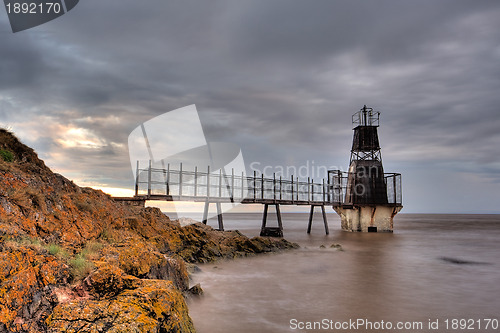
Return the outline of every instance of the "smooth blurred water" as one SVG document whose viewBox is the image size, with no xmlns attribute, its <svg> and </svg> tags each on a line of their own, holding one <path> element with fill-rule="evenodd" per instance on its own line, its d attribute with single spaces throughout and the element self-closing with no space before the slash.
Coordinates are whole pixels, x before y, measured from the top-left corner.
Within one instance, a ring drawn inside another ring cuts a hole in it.
<svg viewBox="0 0 500 333">
<path fill-rule="evenodd" d="M 302 249 L 276 254 L 265 255 L 201 265 L 202 272 L 194 274 L 192 284 L 201 283 L 206 295 L 189 301 L 190 314 L 199 333 L 313 332 L 309 330 L 290 329 L 290 319 L 307 322 L 326 320 L 347 321 L 360 318 L 372 321 L 421 321 L 425 325 L 419 330 L 392 329 L 393 332 L 461 332 L 466 330 L 446 330 L 444 320 L 496 318 L 500 321 L 500 215 L 444 215 L 400 214 L 395 217 L 395 230 L 394 234 L 372 233 L 348 233 L 340 230 L 340 222 L 336 214 L 328 214 L 331 234 L 326 237 L 319 212 L 315 217 L 312 233 L 306 234 L 308 214 L 283 214 L 285 238 L 300 244 Z M 258 236 L 261 220 L 261 214 L 224 214 L 225 229 L 237 229 L 249 236 Z M 432 330 L 427 327 L 429 319 L 439 321 L 439 330 Z M 344 332 L 383 332 L 387 330 L 360 330 L 340 330 Z M 475 332 L 500 332 L 492 329 L 478 329 L 477 321 L 474 325 Z M 343 252 L 329 246 L 335 243 L 341 243 Z M 208 221 L 212 225 L 216 226 L 216 221 Z M 315 330 L 331 332 L 336 330 Z"/>
</svg>

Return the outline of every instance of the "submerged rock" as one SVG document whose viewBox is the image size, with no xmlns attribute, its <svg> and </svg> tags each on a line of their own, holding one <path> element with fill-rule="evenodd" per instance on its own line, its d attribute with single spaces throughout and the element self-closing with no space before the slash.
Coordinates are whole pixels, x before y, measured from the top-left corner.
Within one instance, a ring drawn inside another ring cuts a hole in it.
<svg viewBox="0 0 500 333">
<path fill-rule="evenodd" d="M 341 244 L 335 243 L 331 245 L 330 248 L 334 248 L 338 250 L 339 251 L 344 251 L 344 250 Z"/>
<path fill-rule="evenodd" d="M 490 263 L 473 261 L 465 260 L 456 258 L 446 257 L 440 257 L 441 260 L 450 263 L 460 265 L 490 265 Z"/>
</svg>

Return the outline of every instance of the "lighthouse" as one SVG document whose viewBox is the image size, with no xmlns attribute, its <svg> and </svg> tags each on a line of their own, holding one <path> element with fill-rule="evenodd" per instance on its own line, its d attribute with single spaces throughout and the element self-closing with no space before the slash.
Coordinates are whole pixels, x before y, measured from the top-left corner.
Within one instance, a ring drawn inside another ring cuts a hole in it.
<svg viewBox="0 0 500 333">
<path fill-rule="evenodd" d="M 356 232 L 393 232 L 393 218 L 402 208 L 401 181 L 401 173 L 384 173 L 380 147 L 377 130 L 379 126 L 380 113 L 365 105 L 352 116 L 352 121 L 354 133 L 348 172 L 333 170 L 328 171 L 328 180 L 334 203 L 333 208 L 340 216 L 342 230 Z"/>
</svg>

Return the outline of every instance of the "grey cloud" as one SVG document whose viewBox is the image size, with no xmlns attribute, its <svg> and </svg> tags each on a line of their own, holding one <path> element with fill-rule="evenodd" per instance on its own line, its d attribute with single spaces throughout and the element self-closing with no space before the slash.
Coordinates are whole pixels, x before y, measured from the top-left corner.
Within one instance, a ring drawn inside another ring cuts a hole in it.
<svg viewBox="0 0 500 333">
<path fill-rule="evenodd" d="M 43 133 L 43 128 L 31 128 L 38 133 L 38 149 L 56 164 L 64 155 L 68 166 L 84 179 L 128 186 L 131 177 L 126 146 L 128 133 L 139 124 L 164 112 L 196 102 L 208 139 L 215 141 L 230 141 L 240 145 L 251 161 L 280 165 L 314 160 L 324 164 L 347 164 L 352 133 L 350 126 L 351 115 L 366 103 L 382 112 L 380 132 L 384 157 L 390 167 L 407 169 L 408 163 L 426 170 L 432 166 L 458 172 L 479 172 L 489 179 L 495 179 L 500 161 L 497 145 L 499 139 L 500 45 L 498 41 L 500 3 L 496 1 L 366 1 L 362 2 L 322 0 L 312 1 L 175 1 L 147 3 L 125 0 L 118 6 L 112 2 L 86 0 L 66 15 L 38 28 L 7 36 L 0 51 L 2 55 L 0 85 L 2 123 L 18 123 L 44 115 L 67 127 L 85 128 L 102 140 L 104 146 L 92 149 L 63 147 L 58 143 L 61 133 Z M 0 27 L 9 27 L 3 20 Z"/>
</svg>

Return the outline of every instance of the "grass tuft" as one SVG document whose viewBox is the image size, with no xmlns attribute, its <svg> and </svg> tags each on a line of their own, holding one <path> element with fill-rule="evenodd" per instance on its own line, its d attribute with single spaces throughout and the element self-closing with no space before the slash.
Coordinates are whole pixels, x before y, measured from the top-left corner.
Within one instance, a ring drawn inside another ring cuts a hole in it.
<svg viewBox="0 0 500 333">
<path fill-rule="evenodd" d="M 85 278 L 87 276 L 94 270 L 95 266 L 91 261 L 87 260 L 87 258 L 81 253 L 74 255 L 76 256 L 68 261 L 70 262 L 68 262 L 72 269 L 72 273 L 74 281 L 75 280 L 81 280 Z"/>
<path fill-rule="evenodd" d="M 70 254 L 64 248 L 59 245 L 55 244 L 49 244 L 46 246 L 45 247 L 49 253 L 50 254 L 56 256 L 61 259 L 67 260 L 70 256 Z"/>
<path fill-rule="evenodd" d="M 95 260 L 99 259 L 100 251 L 104 246 L 101 242 L 91 241 L 86 244 L 85 248 L 81 251 L 81 255 L 88 259 L 92 259 Z"/>
<path fill-rule="evenodd" d="M 47 249 L 48 249 L 49 254 L 54 255 L 56 255 L 60 253 L 61 251 L 61 247 L 59 245 L 53 244 L 49 244 Z"/>
<path fill-rule="evenodd" d="M 2 161 L 9 162 L 13 162 L 14 158 L 14 156 L 12 152 L 4 149 L 1 149 L 0 152 L 0 157 L 4 160 Z"/>
</svg>

